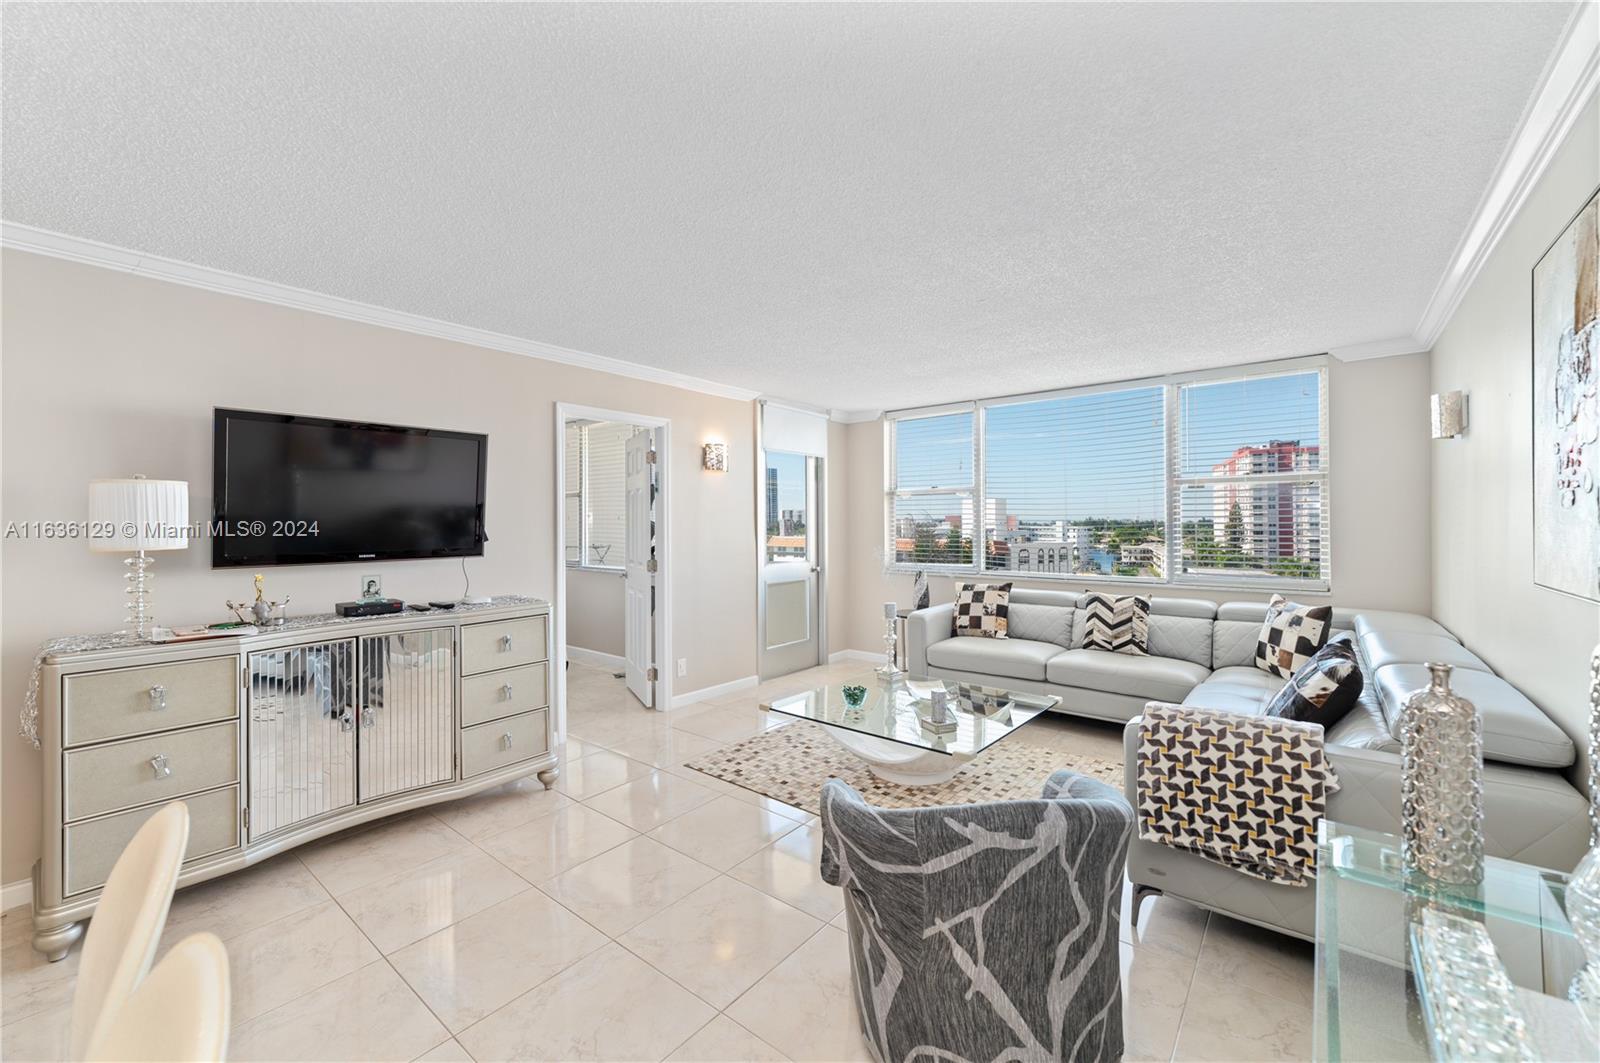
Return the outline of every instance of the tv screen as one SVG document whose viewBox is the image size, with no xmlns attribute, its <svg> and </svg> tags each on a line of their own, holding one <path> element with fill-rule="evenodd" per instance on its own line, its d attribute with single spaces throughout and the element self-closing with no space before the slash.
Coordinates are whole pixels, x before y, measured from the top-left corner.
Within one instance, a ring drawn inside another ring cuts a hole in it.
<svg viewBox="0 0 1600 1063">
<path fill-rule="evenodd" d="M 247 566 L 471 556 L 483 554 L 487 436 L 482 435 L 218 408 L 214 415 L 213 567 Z"/>
</svg>

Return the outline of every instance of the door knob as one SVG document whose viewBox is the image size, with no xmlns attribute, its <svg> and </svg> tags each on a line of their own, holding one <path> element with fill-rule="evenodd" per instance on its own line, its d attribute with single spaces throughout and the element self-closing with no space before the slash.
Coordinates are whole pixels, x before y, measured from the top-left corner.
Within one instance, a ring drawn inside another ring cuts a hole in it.
<svg viewBox="0 0 1600 1063">
<path fill-rule="evenodd" d="M 160 711 L 167 709 L 166 694 L 166 688 L 159 683 L 150 687 L 148 691 L 151 711 Z"/>
<path fill-rule="evenodd" d="M 165 754 L 159 754 L 149 759 L 154 773 L 154 777 L 158 779 L 169 777 L 171 774 L 171 769 L 169 765 L 168 758 Z"/>
</svg>

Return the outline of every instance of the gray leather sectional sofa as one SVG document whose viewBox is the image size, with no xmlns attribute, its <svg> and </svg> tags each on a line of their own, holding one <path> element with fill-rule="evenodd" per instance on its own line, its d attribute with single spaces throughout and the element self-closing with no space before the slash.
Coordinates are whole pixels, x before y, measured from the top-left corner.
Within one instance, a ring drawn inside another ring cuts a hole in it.
<svg viewBox="0 0 1600 1063">
<path fill-rule="evenodd" d="M 1454 665 L 1453 687 L 1480 707 L 1484 729 L 1487 847 L 1489 854 L 1562 870 L 1572 869 L 1588 846 L 1587 800 L 1564 776 L 1576 758 L 1575 744 L 1542 711 L 1436 622 L 1425 616 L 1390 611 L 1335 608 L 1334 627 L 1353 632 L 1366 683 L 1359 706 L 1330 730 L 1325 743 L 1341 788 L 1328 799 L 1327 816 L 1344 823 L 1394 833 L 1400 829 L 1399 715 L 1406 697 L 1427 684 L 1427 661 Z M 1153 597 L 1147 657 L 1080 648 L 1083 620 L 1076 593 L 1020 589 L 1012 591 L 1008 639 L 954 638 L 950 604 L 914 612 L 906 625 L 910 673 L 1057 694 L 1065 713 L 1124 723 L 1126 794 L 1134 801 L 1139 714 L 1150 700 L 1256 715 L 1262 711 L 1284 682 L 1255 667 L 1254 654 L 1266 608 L 1264 604 Z M 1157 890 L 1242 919 L 1309 938 L 1314 930 L 1314 890 L 1264 883 L 1194 855 L 1134 838 L 1128 857 L 1128 876 L 1137 891 Z"/>
</svg>

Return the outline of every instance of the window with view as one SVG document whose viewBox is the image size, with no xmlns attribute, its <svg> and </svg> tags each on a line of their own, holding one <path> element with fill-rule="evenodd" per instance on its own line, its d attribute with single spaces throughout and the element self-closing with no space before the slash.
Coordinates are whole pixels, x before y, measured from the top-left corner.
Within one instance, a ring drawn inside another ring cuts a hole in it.
<svg viewBox="0 0 1600 1063">
<path fill-rule="evenodd" d="M 1324 373 L 1318 368 L 1235 379 L 1218 378 L 980 402 L 965 410 L 902 414 L 889 420 L 889 556 L 897 566 L 1045 578 L 1083 578 L 1175 583 L 1244 583 L 1259 581 L 1326 587 L 1328 576 Z"/>
<path fill-rule="evenodd" d="M 636 426 L 611 422 L 566 424 L 564 454 L 564 508 L 566 563 L 581 567 L 620 570 L 623 564 L 624 538 L 626 533 L 625 446 L 627 438 L 639 430 Z"/>
</svg>

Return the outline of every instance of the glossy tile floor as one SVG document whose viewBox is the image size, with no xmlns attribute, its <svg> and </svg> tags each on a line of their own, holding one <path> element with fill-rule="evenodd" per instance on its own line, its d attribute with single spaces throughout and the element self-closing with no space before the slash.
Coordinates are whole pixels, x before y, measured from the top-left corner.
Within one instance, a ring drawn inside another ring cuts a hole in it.
<svg viewBox="0 0 1600 1063">
<path fill-rule="evenodd" d="M 858 675 L 868 665 L 852 662 L 802 673 L 719 701 L 662 714 L 642 710 L 608 672 L 574 666 L 569 677 L 569 744 L 554 792 L 531 780 L 337 836 L 176 896 L 164 945 L 203 928 L 225 939 L 234 971 L 233 1059 L 858 1060 L 870 1058 L 855 1028 L 840 894 L 817 877 L 819 828 L 811 815 L 685 769 L 682 762 L 786 720 L 758 710 L 759 696 L 802 687 L 818 677 Z M 1310 947 L 1160 897 L 1145 904 L 1138 926 L 1124 924 L 1122 954 L 1128 1059 L 1308 1059 L 1312 982 Z M 0 1054 L 7 1060 L 60 1059 L 77 953 L 52 966 L 32 952 L 25 907 L 0 921 Z M 1036 721 L 1013 739 L 1118 758 L 1120 730 L 1053 717 Z"/>
</svg>

